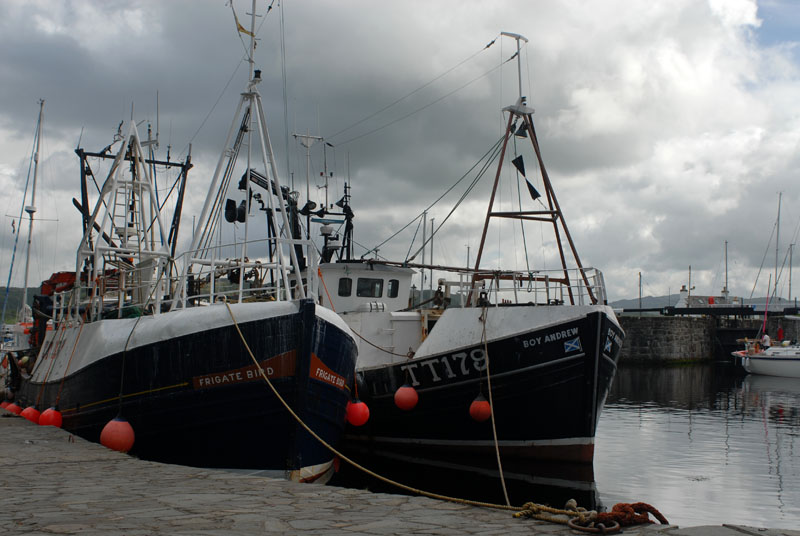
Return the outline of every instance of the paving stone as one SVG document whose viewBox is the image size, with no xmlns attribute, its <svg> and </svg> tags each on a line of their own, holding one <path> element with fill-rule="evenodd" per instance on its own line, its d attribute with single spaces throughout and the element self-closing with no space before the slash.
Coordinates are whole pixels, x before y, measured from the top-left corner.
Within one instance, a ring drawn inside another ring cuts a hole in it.
<svg viewBox="0 0 800 536">
<path fill-rule="evenodd" d="M 311 535 L 379 536 L 397 534 L 431 534 L 445 536 L 457 534 L 559 536 L 574 534 L 568 527 L 529 519 L 513 519 L 511 511 L 470 506 L 414 496 L 387 494 L 329 486 L 303 485 L 253 473 L 196 468 L 149 462 L 109 450 L 52 427 L 40 427 L 0 409 L 0 474 L 4 475 L 0 498 L 0 531 L 3 535 L 54 534 L 111 535 L 225 535 L 301 533 Z M 626 529 L 625 534 L 647 536 L 800 536 L 798 531 L 765 530 L 728 526 L 679 528 L 674 526 L 648 526 Z"/>
</svg>

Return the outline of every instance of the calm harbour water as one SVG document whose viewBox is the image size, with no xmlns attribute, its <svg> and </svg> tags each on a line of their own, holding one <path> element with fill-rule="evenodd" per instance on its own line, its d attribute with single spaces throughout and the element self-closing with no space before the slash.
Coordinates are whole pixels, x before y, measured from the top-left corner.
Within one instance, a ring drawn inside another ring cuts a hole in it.
<svg viewBox="0 0 800 536">
<path fill-rule="evenodd" d="M 512 505 L 532 500 L 561 507 L 568 498 L 575 497 L 582 506 L 609 508 L 617 502 L 647 502 L 661 511 L 671 523 L 685 527 L 728 523 L 773 528 L 796 528 L 800 522 L 800 379 L 734 376 L 726 365 L 693 365 L 677 367 L 623 367 L 619 371 L 598 426 L 594 466 L 532 465 L 504 461 L 504 474 Z M 428 460 L 398 456 L 373 460 L 352 452 L 353 457 L 379 473 L 425 490 L 462 497 L 503 503 L 503 495 L 495 460 Z M 344 465 L 332 484 L 367 488 L 376 491 L 393 492 L 397 490 L 360 475 Z"/>
<path fill-rule="evenodd" d="M 601 502 L 608 506 L 618 502 L 644 501 L 657 507 L 672 523 L 684 526 L 730 523 L 773 528 L 796 528 L 800 522 L 800 380 L 749 375 L 743 378 L 732 375 L 725 365 L 620 369 L 598 426 L 594 472 Z"/>
</svg>

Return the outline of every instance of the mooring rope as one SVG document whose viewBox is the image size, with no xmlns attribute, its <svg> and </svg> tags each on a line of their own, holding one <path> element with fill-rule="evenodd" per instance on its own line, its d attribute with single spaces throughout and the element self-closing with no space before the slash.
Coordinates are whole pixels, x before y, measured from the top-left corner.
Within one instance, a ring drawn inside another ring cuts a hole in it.
<svg viewBox="0 0 800 536">
<path fill-rule="evenodd" d="M 243 344 L 248 354 L 258 370 L 260 375 L 280 402 L 296 421 L 310 434 L 332 453 L 359 470 L 383 482 L 413 493 L 431 498 L 475 506 L 508 510 L 519 511 L 523 508 L 466 499 L 457 498 L 425 491 L 393 480 L 378 474 L 354 461 L 339 451 L 323 439 L 302 420 L 279 393 L 266 374 L 249 346 L 227 301 L 223 296 L 221 300 L 225 305 Z"/>
<path fill-rule="evenodd" d="M 506 504 L 510 506 L 510 502 L 505 481 L 500 454 L 499 443 L 496 428 L 492 390 L 491 383 L 491 377 L 489 361 L 488 342 L 486 335 L 486 327 L 488 312 L 488 307 L 484 305 L 480 317 L 482 324 L 482 341 L 484 345 L 484 356 L 486 364 L 487 382 L 487 386 L 489 397 L 489 403 L 494 445 L 502 489 L 505 497 Z"/>
<path fill-rule="evenodd" d="M 589 511 L 584 508 L 577 507 L 574 500 L 569 501 L 564 509 L 555 508 L 527 501 L 522 507 L 512 506 L 460 498 L 430 492 L 401 483 L 383 476 L 361 465 L 348 457 L 324 440 L 302 420 L 279 393 L 266 374 L 249 346 L 227 301 L 223 296 L 220 300 L 225 304 L 234 325 L 247 352 L 262 378 L 279 401 L 299 425 L 333 454 L 359 470 L 383 482 L 412 493 L 434 499 L 460 504 L 510 511 L 514 511 L 514 518 L 526 517 L 549 522 L 567 525 L 571 528 L 589 532 L 612 533 L 620 530 L 620 523 L 608 528 L 602 523 L 594 526 L 599 514 L 595 511 Z M 647 505 L 637 502 L 635 506 L 642 505 L 641 512 Z M 666 523 L 662 515 L 659 521 Z M 647 522 L 637 520 L 633 522 Z"/>
</svg>

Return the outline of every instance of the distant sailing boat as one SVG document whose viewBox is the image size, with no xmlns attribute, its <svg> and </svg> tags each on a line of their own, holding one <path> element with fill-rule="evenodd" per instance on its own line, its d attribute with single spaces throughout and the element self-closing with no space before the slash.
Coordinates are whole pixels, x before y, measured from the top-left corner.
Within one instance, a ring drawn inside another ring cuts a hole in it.
<svg viewBox="0 0 800 536">
<path fill-rule="evenodd" d="M 18 354 L 25 352 L 30 348 L 29 336 L 33 323 L 32 311 L 28 303 L 28 282 L 30 259 L 33 231 L 34 215 L 37 210 L 36 205 L 36 190 L 40 153 L 44 100 L 40 100 L 33 156 L 33 174 L 31 188 L 31 200 L 29 205 L 24 205 L 27 198 L 27 182 L 23 202 L 23 207 L 29 218 L 24 269 L 24 279 L 21 303 L 17 313 L 17 322 L 12 324 L 3 324 L 0 346 L 0 352 L 4 357 L 7 352 Z M 9 292 L 12 278 L 17 244 L 22 231 L 21 226 L 22 216 L 20 212 L 20 228 L 15 230 L 14 252 L 11 260 L 2 311 L 2 318 L 4 323 L 7 310 Z"/>
</svg>

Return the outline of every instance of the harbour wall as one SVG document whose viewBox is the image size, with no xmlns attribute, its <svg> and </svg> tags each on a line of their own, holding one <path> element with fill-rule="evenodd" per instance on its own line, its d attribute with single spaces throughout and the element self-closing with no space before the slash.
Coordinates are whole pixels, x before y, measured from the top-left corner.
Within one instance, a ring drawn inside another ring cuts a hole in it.
<svg viewBox="0 0 800 536">
<path fill-rule="evenodd" d="M 699 361 L 726 360 L 732 351 L 743 348 L 737 340 L 747 337 L 752 338 L 756 337 L 764 320 L 755 317 L 739 318 L 704 316 L 644 316 L 622 314 L 618 318 L 626 335 L 620 357 L 622 363 L 686 362 Z M 800 340 L 800 318 L 785 316 L 769 316 L 767 327 L 770 337 L 775 338 L 779 326 L 783 327 L 785 340 Z"/>
</svg>

